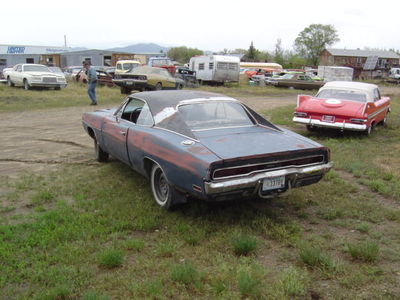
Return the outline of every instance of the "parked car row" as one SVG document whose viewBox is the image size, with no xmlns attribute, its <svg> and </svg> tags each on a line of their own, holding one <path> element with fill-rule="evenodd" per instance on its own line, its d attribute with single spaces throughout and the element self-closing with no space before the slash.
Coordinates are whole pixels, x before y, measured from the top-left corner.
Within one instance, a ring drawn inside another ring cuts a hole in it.
<svg viewBox="0 0 400 300">
<path fill-rule="evenodd" d="M 274 125 L 236 99 L 224 95 L 197 91 L 160 91 L 158 92 L 143 92 L 129 95 L 118 108 L 85 113 L 83 117 L 83 127 L 93 140 L 96 159 L 101 162 L 106 161 L 110 155 L 122 161 L 149 179 L 153 197 L 159 206 L 169 209 L 178 204 L 186 202 L 189 196 L 207 201 L 220 201 L 238 198 L 254 197 L 267 198 L 284 192 L 290 189 L 316 183 L 332 168 L 329 149 L 305 137 Z M 364 82 L 329 82 L 320 88 L 316 96 L 299 95 L 293 121 L 305 125 L 311 131 L 321 128 L 361 131 L 369 135 L 374 127 L 379 124 L 386 124 L 390 108 L 390 98 L 381 96 L 378 86 Z M 144 83 L 144 78 L 139 78 L 137 83 Z M 152 68 L 146 67 L 150 73 Z"/>
</svg>

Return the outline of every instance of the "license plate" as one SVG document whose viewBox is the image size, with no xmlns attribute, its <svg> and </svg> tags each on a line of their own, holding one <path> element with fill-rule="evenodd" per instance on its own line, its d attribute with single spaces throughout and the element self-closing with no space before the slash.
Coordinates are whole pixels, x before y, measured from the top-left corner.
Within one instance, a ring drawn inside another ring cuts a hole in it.
<svg viewBox="0 0 400 300">
<path fill-rule="evenodd" d="M 282 188 L 285 186 L 285 176 L 277 176 L 279 177 L 265 178 L 263 181 L 262 190 L 264 191 Z"/>
<path fill-rule="evenodd" d="M 133 81 L 126 81 L 126 85 L 133 85 Z"/>
<path fill-rule="evenodd" d="M 324 115 L 323 114 L 322 120 L 326 122 L 333 122 L 335 121 L 335 117 L 334 116 Z"/>
</svg>

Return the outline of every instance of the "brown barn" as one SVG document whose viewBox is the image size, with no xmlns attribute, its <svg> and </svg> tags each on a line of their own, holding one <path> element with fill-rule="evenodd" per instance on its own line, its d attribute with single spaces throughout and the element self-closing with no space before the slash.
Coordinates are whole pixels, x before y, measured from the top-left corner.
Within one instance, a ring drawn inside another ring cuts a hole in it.
<svg viewBox="0 0 400 300">
<path fill-rule="evenodd" d="M 350 67 L 354 69 L 354 77 L 357 78 L 362 77 L 364 78 L 381 76 L 386 76 L 391 67 L 400 65 L 400 56 L 393 51 L 373 50 L 364 50 L 340 49 L 336 49 L 330 48 L 323 51 L 320 56 L 320 65 L 327 66 L 343 66 Z M 364 71 L 363 68 L 367 58 L 373 56 L 377 56 L 378 60 L 374 71 Z"/>
</svg>

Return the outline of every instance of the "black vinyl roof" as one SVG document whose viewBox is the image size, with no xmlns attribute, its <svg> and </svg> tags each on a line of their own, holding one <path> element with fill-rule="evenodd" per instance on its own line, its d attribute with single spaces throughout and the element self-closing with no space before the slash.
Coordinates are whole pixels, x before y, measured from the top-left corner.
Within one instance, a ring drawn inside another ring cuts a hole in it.
<svg viewBox="0 0 400 300">
<path fill-rule="evenodd" d="M 132 94 L 131 97 L 143 100 L 147 103 L 153 116 L 155 122 L 155 126 L 176 132 L 185 136 L 195 139 L 197 138 L 184 121 L 180 113 L 176 108 L 182 101 L 189 102 L 192 100 L 217 101 L 224 100 L 239 101 L 226 95 L 215 93 L 199 91 L 175 90 L 171 90 L 169 91 L 157 91 L 143 92 Z M 273 125 L 248 107 L 243 104 L 253 116 L 257 123 L 278 129 Z"/>
</svg>

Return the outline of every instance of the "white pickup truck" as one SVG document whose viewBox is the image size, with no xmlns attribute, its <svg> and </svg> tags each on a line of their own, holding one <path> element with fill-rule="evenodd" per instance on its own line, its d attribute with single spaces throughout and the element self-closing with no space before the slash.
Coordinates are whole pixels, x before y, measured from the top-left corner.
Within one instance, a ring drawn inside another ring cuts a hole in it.
<svg viewBox="0 0 400 300">
<path fill-rule="evenodd" d="M 54 73 L 48 68 L 44 65 L 36 64 L 17 64 L 10 70 L 6 70 L 5 75 L 6 79 L 9 86 L 22 86 L 26 91 L 34 87 L 49 88 L 53 88 L 59 90 L 67 85 L 66 79 L 64 75 Z"/>
</svg>

